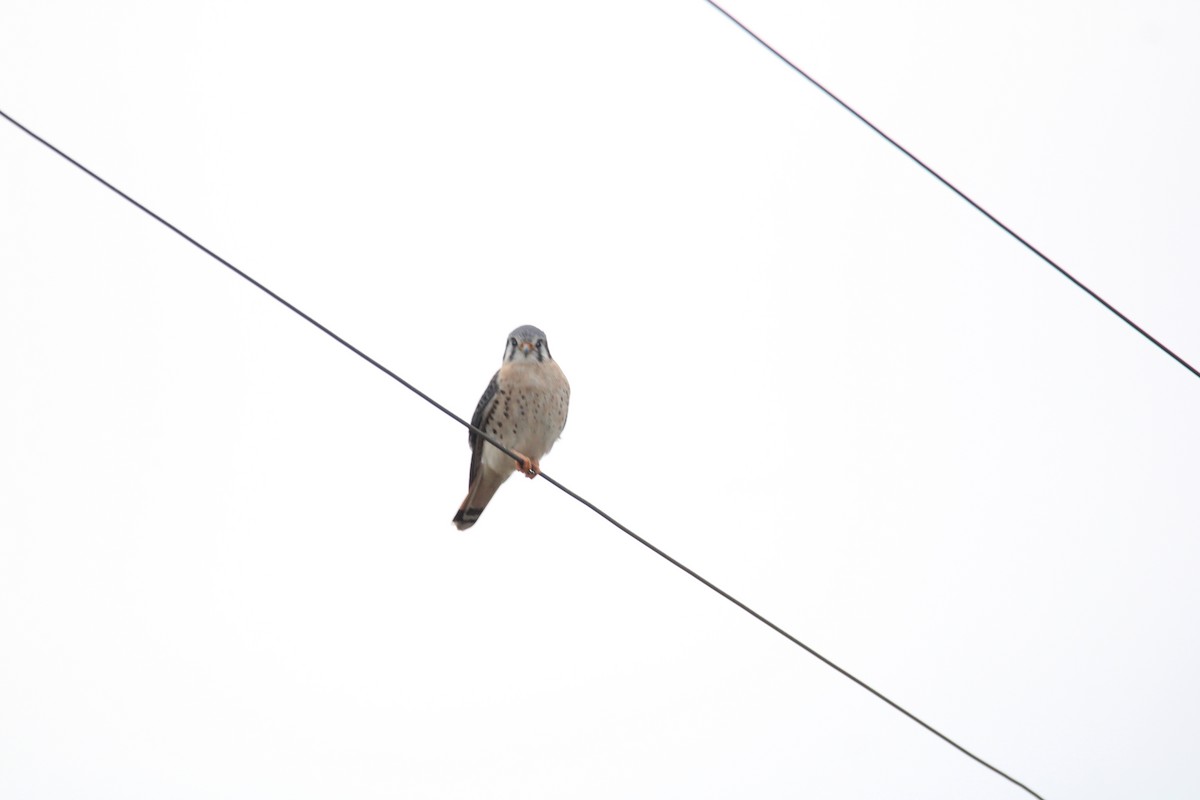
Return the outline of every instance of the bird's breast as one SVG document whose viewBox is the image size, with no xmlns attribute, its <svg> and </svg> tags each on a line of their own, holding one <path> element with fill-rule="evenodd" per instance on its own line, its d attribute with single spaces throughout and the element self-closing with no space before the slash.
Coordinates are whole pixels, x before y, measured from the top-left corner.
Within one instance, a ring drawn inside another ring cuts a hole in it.
<svg viewBox="0 0 1200 800">
<path fill-rule="evenodd" d="M 502 367 L 498 380 L 500 389 L 505 393 L 499 396 L 492 418 L 497 434 L 501 441 L 531 458 L 539 459 L 549 451 L 564 430 L 569 402 L 569 385 L 564 374 L 554 361 L 527 363 L 511 362 Z"/>
</svg>

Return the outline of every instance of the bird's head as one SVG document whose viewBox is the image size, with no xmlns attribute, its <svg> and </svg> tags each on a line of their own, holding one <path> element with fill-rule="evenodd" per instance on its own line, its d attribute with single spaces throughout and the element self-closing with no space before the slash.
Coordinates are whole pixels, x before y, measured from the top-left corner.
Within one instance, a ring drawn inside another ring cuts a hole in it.
<svg viewBox="0 0 1200 800">
<path fill-rule="evenodd" d="M 527 360 L 533 360 L 540 362 L 547 360 L 552 360 L 545 333 L 538 328 L 530 325 L 524 325 L 516 329 L 509 334 L 504 357 L 505 362 L 523 362 Z"/>
</svg>

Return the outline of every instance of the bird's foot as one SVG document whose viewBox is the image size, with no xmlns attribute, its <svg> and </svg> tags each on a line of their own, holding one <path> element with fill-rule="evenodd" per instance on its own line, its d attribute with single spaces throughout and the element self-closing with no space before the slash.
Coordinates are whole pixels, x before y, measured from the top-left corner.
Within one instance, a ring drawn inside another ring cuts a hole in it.
<svg viewBox="0 0 1200 800">
<path fill-rule="evenodd" d="M 513 451 L 515 455 L 519 457 L 516 463 L 517 470 L 530 479 L 535 478 L 540 472 L 540 467 L 536 459 L 532 459 L 517 451 Z"/>
</svg>

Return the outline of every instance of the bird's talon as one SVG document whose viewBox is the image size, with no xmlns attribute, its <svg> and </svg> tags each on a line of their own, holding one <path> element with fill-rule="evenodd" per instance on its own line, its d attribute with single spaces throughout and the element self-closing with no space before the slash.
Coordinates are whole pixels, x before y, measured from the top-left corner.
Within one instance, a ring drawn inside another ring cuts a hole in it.
<svg viewBox="0 0 1200 800">
<path fill-rule="evenodd" d="M 516 462 L 516 469 L 530 479 L 536 477 L 537 471 L 537 462 L 520 453 L 514 452 L 519 458 Z"/>
</svg>

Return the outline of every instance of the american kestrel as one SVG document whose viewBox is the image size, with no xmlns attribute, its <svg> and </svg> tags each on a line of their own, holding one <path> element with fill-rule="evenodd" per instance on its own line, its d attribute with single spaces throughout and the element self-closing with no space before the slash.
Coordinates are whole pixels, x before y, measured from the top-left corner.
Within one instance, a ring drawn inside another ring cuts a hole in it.
<svg viewBox="0 0 1200 800">
<path fill-rule="evenodd" d="M 458 530 L 465 530 L 475 523 L 501 484 L 517 469 L 532 480 L 540 471 L 539 459 L 549 452 L 564 429 L 567 417 L 570 390 L 566 377 L 551 356 L 545 333 L 533 326 L 524 325 L 511 332 L 507 341 L 502 365 L 492 378 L 478 403 L 471 421 L 474 427 L 485 431 L 522 459 L 516 462 L 473 431 L 468 432 L 471 454 L 468 493 L 453 520 Z"/>
</svg>

